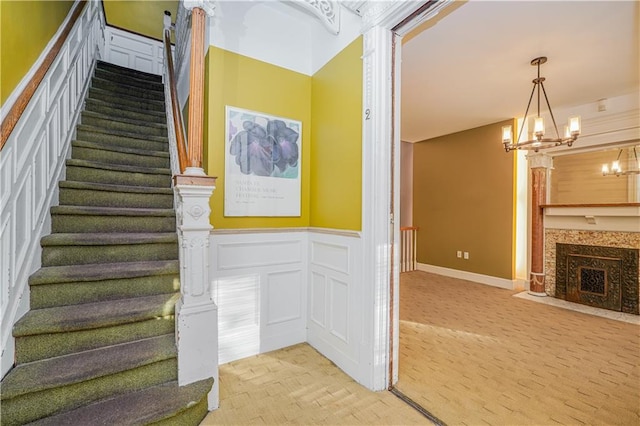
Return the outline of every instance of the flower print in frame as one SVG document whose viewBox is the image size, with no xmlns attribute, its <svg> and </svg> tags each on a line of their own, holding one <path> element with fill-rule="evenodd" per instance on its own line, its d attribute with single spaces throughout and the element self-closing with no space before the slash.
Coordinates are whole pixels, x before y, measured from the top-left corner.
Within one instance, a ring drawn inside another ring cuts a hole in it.
<svg viewBox="0 0 640 426">
<path fill-rule="evenodd" d="M 225 197 L 224 212 L 225 216 L 300 216 L 302 125 L 300 121 L 247 110 L 227 105 L 226 110 L 225 145 Z"/>
</svg>

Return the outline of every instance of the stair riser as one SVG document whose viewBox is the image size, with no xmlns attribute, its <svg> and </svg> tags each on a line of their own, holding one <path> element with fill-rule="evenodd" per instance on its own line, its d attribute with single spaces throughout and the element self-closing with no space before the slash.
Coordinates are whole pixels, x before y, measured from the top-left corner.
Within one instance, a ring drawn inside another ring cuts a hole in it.
<svg viewBox="0 0 640 426">
<path fill-rule="evenodd" d="M 101 100 L 117 108 L 120 105 L 124 105 L 135 108 L 141 112 L 144 111 L 154 111 L 163 112 L 165 111 L 165 107 L 164 103 L 139 101 L 134 98 L 123 96 L 119 96 L 100 89 L 93 89 L 89 88 L 89 98 Z"/>
<path fill-rule="evenodd" d="M 15 341 L 16 347 L 16 363 L 24 363 L 97 348 L 171 333 L 175 332 L 175 319 L 173 315 L 173 306 L 170 306 L 171 312 L 165 316 L 132 323 L 100 328 L 62 333 L 54 333 L 17 337 Z"/>
<path fill-rule="evenodd" d="M 87 233 L 132 232 L 136 233 L 151 232 L 175 232 L 176 218 L 173 216 L 164 217 L 144 216 L 96 216 L 92 215 L 52 214 L 52 233 Z"/>
<path fill-rule="evenodd" d="M 110 107 L 99 101 L 92 99 L 87 99 L 85 105 L 85 110 L 103 114 L 108 116 L 117 117 L 122 117 L 144 121 L 151 123 L 166 124 L 166 115 L 162 114 L 163 115 L 139 112 L 135 107 L 128 108 L 125 106 L 121 106 L 117 108 Z"/>
<path fill-rule="evenodd" d="M 178 247 L 176 243 L 158 243 L 154 244 L 142 244 L 99 246 L 49 246 L 43 247 L 42 254 L 42 266 L 57 266 L 79 264 L 108 263 L 139 261 L 164 260 L 173 260 L 178 259 Z"/>
<path fill-rule="evenodd" d="M 131 193 L 87 190 L 83 189 L 61 188 L 59 198 L 60 205 L 96 206 L 109 207 L 153 208 L 173 208 L 173 195 L 151 194 Z"/>
<path fill-rule="evenodd" d="M 161 175 L 129 172 L 98 169 L 88 167 L 72 166 L 67 166 L 67 179 L 75 181 L 137 186 L 162 187 L 170 187 L 171 179 L 170 175 Z"/>
<path fill-rule="evenodd" d="M 152 91 L 133 87 L 104 80 L 98 79 L 94 79 L 92 82 L 92 87 L 109 91 L 114 94 L 120 94 L 146 100 L 159 101 L 164 101 L 164 93 L 156 91 Z"/>
<path fill-rule="evenodd" d="M 96 281 L 78 282 L 69 282 L 30 286 L 30 303 L 31 309 L 38 309 L 57 306 L 62 306 L 128 298 L 129 297 L 138 297 L 175 292 L 179 290 L 179 274 L 170 275 L 162 275 L 117 279 L 108 279 Z"/>
<path fill-rule="evenodd" d="M 74 146 L 72 149 L 72 158 L 94 161 L 111 164 L 133 165 L 142 167 L 165 168 L 170 168 L 170 162 L 168 158 L 163 157 L 147 156 L 103 150 L 91 148 Z"/>
<path fill-rule="evenodd" d="M 163 91 L 164 87 L 162 83 L 158 82 L 150 81 L 143 79 L 135 78 L 123 78 L 123 75 L 119 73 L 109 71 L 109 70 L 97 68 L 95 72 L 95 76 L 101 79 L 110 81 L 111 82 L 119 84 L 124 84 L 138 88 L 154 91 Z"/>
<path fill-rule="evenodd" d="M 177 359 L 172 358 L 127 371 L 63 387 L 55 388 L 13 398 L 2 402 L 3 425 L 17 425 L 31 422 L 37 419 L 73 409 L 85 404 L 100 400 L 117 396 L 127 392 L 139 390 L 152 386 L 158 385 L 177 378 Z M 11 420 L 5 423 L 5 419 Z"/>
<path fill-rule="evenodd" d="M 143 137 L 147 135 L 160 136 L 166 136 L 167 132 L 166 128 L 162 128 L 147 126 L 143 124 L 133 124 L 120 121 L 115 121 L 103 118 L 100 118 L 83 114 L 82 117 L 82 123 L 93 126 L 106 129 L 124 131 L 130 133 L 140 134 Z"/>
<path fill-rule="evenodd" d="M 164 142 L 149 140 L 133 138 L 105 133 L 91 131 L 79 129 L 77 132 L 77 140 L 115 145 L 117 146 L 154 151 L 168 151 L 168 143 Z"/>
</svg>

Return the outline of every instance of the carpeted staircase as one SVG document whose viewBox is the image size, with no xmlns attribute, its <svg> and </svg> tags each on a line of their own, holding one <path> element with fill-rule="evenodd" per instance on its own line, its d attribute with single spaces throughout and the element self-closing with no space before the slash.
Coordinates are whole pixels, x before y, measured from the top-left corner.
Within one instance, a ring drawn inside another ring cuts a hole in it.
<svg viewBox="0 0 640 426">
<path fill-rule="evenodd" d="M 42 267 L 29 279 L 31 310 L 15 324 L 13 332 L 16 342 L 16 365 L 1 382 L 1 425 L 30 423 L 54 425 L 198 424 L 207 413 L 207 395 L 213 379 L 182 387 L 177 386 L 177 357 L 174 332 L 174 305 L 179 297 L 179 266 L 163 90 L 161 77 L 99 62 L 97 66 L 76 138 L 72 143 L 72 158 L 66 161 L 66 180 L 59 184 L 59 206 L 51 208 L 52 234 L 42 238 Z"/>
</svg>

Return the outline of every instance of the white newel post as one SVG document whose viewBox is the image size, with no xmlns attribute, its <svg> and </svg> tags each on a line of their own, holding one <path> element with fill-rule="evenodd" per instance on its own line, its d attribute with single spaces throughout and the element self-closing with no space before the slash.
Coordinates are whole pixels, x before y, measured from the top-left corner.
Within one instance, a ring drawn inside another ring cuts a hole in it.
<svg viewBox="0 0 640 426">
<path fill-rule="evenodd" d="M 177 230 L 179 242 L 181 297 L 176 306 L 176 342 L 178 350 L 178 381 L 181 386 L 212 377 L 215 382 L 208 398 L 209 411 L 219 407 L 218 361 L 218 311 L 211 294 L 211 282 L 209 278 L 209 237 L 211 229 L 209 200 L 215 188 L 215 178 L 204 175 L 201 168 L 196 171 L 190 168 L 185 173 L 200 171 L 201 175 L 196 174 L 174 175 L 174 189 L 177 195 Z"/>
</svg>

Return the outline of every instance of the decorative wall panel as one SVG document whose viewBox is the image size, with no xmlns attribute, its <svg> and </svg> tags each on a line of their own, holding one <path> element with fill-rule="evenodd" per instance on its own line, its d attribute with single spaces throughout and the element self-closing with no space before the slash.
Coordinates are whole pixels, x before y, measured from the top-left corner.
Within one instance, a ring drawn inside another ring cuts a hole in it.
<svg viewBox="0 0 640 426">
<path fill-rule="evenodd" d="M 342 369 L 357 380 L 362 380 L 363 366 L 360 360 L 360 345 L 363 338 L 361 329 L 365 307 L 364 303 L 361 272 L 358 260 L 361 256 L 361 242 L 358 234 L 347 235 L 316 232 L 312 230 L 309 234 L 309 279 L 311 283 L 311 296 L 308 301 L 310 314 L 308 324 L 308 342 Z"/>
<path fill-rule="evenodd" d="M 64 164 L 70 150 L 70 143 L 92 73 L 94 62 L 98 54 L 97 40 L 101 29 L 101 9 L 98 2 L 88 2 L 81 17 L 72 30 L 5 144 L 0 155 L 0 265 L 1 313 L 2 375 L 6 374 L 13 363 L 14 344 L 11 332 L 14 323 L 28 310 L 27 279 L 40 265 L 40 238 L 49 232 L 49 208 L 57 203 L 57 183 L 63 178 Z M 45 51 L 27 75 L 33 75 L 44 59 Z M 18 93 L 24 90 L 28 82 L 28 77 L 14 90 Z M 8 102 L 1 107 L 3 118 L 13 102 Z"/>
<path fill-rule="evenodd" d="M 223 363 L 288 346 L 306 341 L 307 299 L 307 236 L 305 232 L 253 232 L 241 231 L 237 233 L 230 231 L 218 233 L 211 234 L 211 256 L 212 298 L 218 306 L 219 324 L 219 362 Z"/>
<path fill-rule="evenodd" d="M 106 27 L 105 60 L 111 63 L 149 73 L 162 75 L 163 64 L 162 42 L 156 40 L 131 33 L 112 27 Z"/>
</svg>

